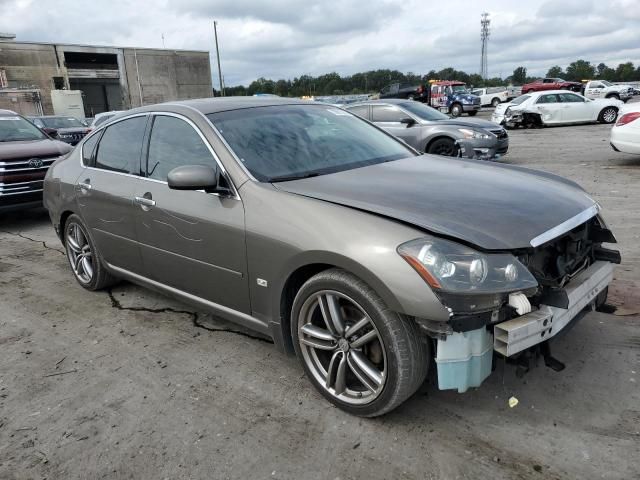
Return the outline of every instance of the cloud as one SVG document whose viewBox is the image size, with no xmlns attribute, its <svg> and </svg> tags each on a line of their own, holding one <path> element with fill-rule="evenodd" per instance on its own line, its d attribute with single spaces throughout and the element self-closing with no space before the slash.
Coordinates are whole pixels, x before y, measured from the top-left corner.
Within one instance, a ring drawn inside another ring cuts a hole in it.
<svg viewBox="0 0 640 480">
<path fill-rule="evenodd" d="M 167 48 L 214 50 L 212 21 L 217 19 L 223 71 L 227 85 L 246 84 L 260 76 L 276 79 L 335 71 L 343 75 L 371 69 L 386 68 L 424 73 L 450 66 L 471 73 L 479 71 L 480 62 L 479 20 L 481 11 L 489 11 L 492 20 L 489 44 L 489 74 L 507 76 L 518 66 L 525 66 L 531 75 L 544 75 L 549 67 L 557 64 L 563 67 L 578 58 L 614 65 L 623 61 L 640 62 L 640 11 L 635 0 L 610 0 L 606 2 L 587 0 L 566 0 L 515 2 L 508 0 L 484 0 L 482 8 L 463 0 L 449 0 L 426 8 L 424 0 L 362 2 L 358 0 L 159 0 L 110 0 L 86 2 L 64 0 L 48 3 L 31 0 L 0 0 L 0 30 L 16 33 L 19 40 L 161 48 L 163 35 Z M 215 54 L 211 65 L 215 71 Z"/>
</svg>

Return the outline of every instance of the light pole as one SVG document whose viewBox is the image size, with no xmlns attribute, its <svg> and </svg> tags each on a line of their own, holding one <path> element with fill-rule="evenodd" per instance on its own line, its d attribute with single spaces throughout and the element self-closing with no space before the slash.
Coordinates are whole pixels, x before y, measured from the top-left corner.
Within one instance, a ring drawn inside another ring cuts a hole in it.
<svg viewBox="0 0 640 480">
<path fill-rule="evenodd" d="M 214 19 L 214 31 L 216 50 L 218 70 L 219 76 L 220 90 L 221 96 L 225 96 L 224 86 L 222 74 L 221 70 L 221 66 L 220 59 L 218 43 L 217 28 L 217 23 Z"/>
</svg>

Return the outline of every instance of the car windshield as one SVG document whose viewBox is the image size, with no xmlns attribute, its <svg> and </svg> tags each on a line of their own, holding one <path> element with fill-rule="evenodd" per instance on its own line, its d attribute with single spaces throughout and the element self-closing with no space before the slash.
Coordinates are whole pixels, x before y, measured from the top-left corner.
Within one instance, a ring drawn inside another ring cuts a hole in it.
<svg viewBox="0 0 640 480">
<path fill-rule="evenodd" d="M 415 115 L 424 120 L 431 121 L 448 120 L 451 118 L 447 115 L 442 113 L 437 110 L 422 103 L 414 101 L 400 103 L 400 107 Z"/>
<path fill-rule="evenodd" d="M 255 178 L 263 182 L 274 182 L 325 174 L 391 161 L 416 155 L 413 150 L 355 115 L 334 107 L 318 105 L 285 105 L 260 107 L 222 112 L 207 115 L 242 163 Z"/>
<path fill-rule="evenodd" d="M 467 91 L 467 87 L 464 85 L 452 85 L 451 88 L 454 93 L 466 93 Z"/>
<path fill-rule="evenodd" d="M 39 140 L 47 138 L 37 127 L 25 119 L 19 116 L 0 116 L 0 142 L 19 141 Z"/>
<path fill-rule="evenodd" d="M 50 128 L 56 129 L 69 128 L 81 128 L 87 126 L 79 120 L 73 117 L 43 117 L 39 119 L 41 120 L 45 127 Z"/>
<path fill-rule="evenodd" d="M 512 106 L 513 105 L 518 105 L 524 102 L 531 97 L 529 96 L 531 95 L 521 95 L 510 102 Z"/>
</svg>

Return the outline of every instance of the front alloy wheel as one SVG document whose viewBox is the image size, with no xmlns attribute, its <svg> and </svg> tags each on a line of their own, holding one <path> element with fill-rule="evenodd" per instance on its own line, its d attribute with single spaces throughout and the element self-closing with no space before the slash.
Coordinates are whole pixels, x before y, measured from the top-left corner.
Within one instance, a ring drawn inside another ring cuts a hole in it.
<svg viewBox="0 0 640 480">
<path fill-rule="evenodd" d="M 424 381 L 429 365 L 429 345 L 420 334 L 413 320 L 390 310 L 376 292 L 360 279 L 342 269 L 330 269 L 319 273 L 307 281 L 297 293 L 291 313 L 291 333 L 296 352 L 308 377 L 321 394 L 341 409 L 356 415 L 370 417 L 381 415 L 395 408 L 412 395 Z"/>
<path fill-rule="evenodd" d="M 618 112 L 614 107 L 607 107 L 601 112 L 600 116 L 601 122 L 603 122 L 609 124 L 613 123 L 616 120 Z"/>
</svg>

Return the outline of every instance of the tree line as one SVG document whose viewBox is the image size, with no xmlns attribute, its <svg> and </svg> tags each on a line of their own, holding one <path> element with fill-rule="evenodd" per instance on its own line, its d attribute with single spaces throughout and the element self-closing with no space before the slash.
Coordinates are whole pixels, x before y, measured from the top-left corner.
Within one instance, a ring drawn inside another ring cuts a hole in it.
<svg viewBox="0 0 640 480">
<path fill-rule="evenodd" d="M 471 74 L 449 67 L 438 71 L 432 70 L 423 75 L 410 72 L 404 73 L 397 70 L 381 69 L 357 73 L 347 76 L 342 76 L 334 72 L 318 76 L 304 75 L 291 79 L 272 80 L 261 77 L 251 82 L 248 87 L 242 85 L 225 87 L 225 94 L 229 96 L 250 95 L 257 93 L 274 94 L 285 97 L 356 94 L 379 92 L 386 85 L 396 82 L 427 85 L 429 80 L 458 80 L 474 87 L 488 87 L 508 85 L 522 85 L 538 78 L 528 76 L 526 67 L 520 65 L 506 78 L 495 77 L 486 80 L 476 73 Z M 557 77 L 572 81 L 578 81 L 590 79 L 602 79 L 615 82 L 640 81 L 640 66 L 636 67 L 632 62 L 622 63 L 615 68 L 602 63 L 595 65 L 588 61 L 580 59 L 568 65 L 564 71 L 560 66 L 552 66 L 547 73 L 546 77 Z M 218 96 L 218 91 L 214 89 L 214 93 Z"/>
</svg>

